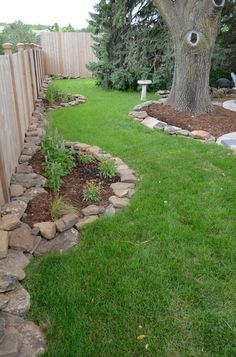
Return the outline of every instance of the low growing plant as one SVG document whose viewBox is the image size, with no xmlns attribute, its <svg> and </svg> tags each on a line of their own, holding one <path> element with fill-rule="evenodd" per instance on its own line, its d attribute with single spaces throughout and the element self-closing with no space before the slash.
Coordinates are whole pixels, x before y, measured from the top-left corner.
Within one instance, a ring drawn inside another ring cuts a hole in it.
<svg viewBox="0 0 236 357">
<path fill-rule="evenodd" d="M 104 158 L 105 159 L 101 159 L 98 167 L 99 169 L 100 175 L 104 178 L 112 178 L 116 175 L 117 171 L 116 163 L 112 160 Z"/>
<path fill-rule="evenodd" d="M 63 197 L 58 197 L 52 202 L 51 209 L 51 215 L 54 221 L 55 220 L 56 220 L 63 216 L 63 215 L 77 213 L 77 211 L 72 205 L 68 203 L 63 200 Z"/>
<path fill-rule="evenodd" d="M 78 157 L 79 161 L 83 164 L 85 165 L 88 164 L 92 163 L 93 159 L 93 155 L 91 154 L 85 153 L 83 152 L 79 154 Z"/>
<path fill-rule="evenodd" d="M 100 185 L 96 185 L 96 183 L 91 181 L 92 182 L 87 182 L 86 188 L 85 189 L 83 193 L 83 201 L 90 201 L 97 202 L 101 200 L 101 189 Z"/>
<path fill-rule="evenodd" d="M 52 84 L 47 88 L 46 94 L 46 98 L 49 104 L 52 104 L 56 102 L 62 102 L 67 101 L 70 99 L 70 95 L 67 93 L 62 91 L 57 87 Z"/>
<path fill-rule="evenodd" d="M 66 149 L 64 143 L 63 138 L 59 134 L 57 130 L 49 126 L 45 135 L 42 140 L 42 151 L 45 157 L 45 170 L 44 174 L 47 179 L 47 187 L 51 189 L 54 192 L 58 192 L 62 181 L 61 177 L 68 175 L 71 171 L 75 163 L 75 155 L 73 149 Z"/>
</svg>

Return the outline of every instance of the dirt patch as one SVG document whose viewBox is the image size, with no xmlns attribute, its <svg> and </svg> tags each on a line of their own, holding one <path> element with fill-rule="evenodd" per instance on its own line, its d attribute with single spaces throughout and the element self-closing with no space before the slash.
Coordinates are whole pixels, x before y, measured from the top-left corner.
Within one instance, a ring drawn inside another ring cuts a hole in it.
<svg viewBox="0 0 236 357">
<path fill-rule="evenodd" d="M 84 165 L 76 161 L 76 165 L 70 174 L 63 178 L 63 183 L 60 189 L 59 193 L 55 194 L 47 190 L 47 192 L 39 195 L 31 201 L 29 203 L 26 212 L 27 215 L 21 220 L 32 227 L 34 223 L 49 221 L 52 221 L 51 213 L 50 211 L 53 200 L 58 196 L 62 196 L 65 202 L 72 204 L 81 217 L 81 210 L 91 204 L 95 204 L 105 206 L 109 205 L 109 197 L 113 195 L 113 192 L 109 185 L 115 182 L 120 182 L 120 177 L 116 176 L 111 179 L 104 179 L 100 177 L 98 167 L 99 162 L 95 157 L 92 163 Z M 83 202 L 83 190 L 86 186 L 86 182 L 92 180 L 101 186 L 101 199 L 98 203 L 90 202 Z M 38 174 L 42 175 L 44 170 L 44 157 L 41 152 L 37 152 L 33 157 L 30 162 L 34 172 Z"/>
<path fill-rule="evenodd" d="M 184 112 L 180 112 L 169 106 L 161 104 L 153 104 L 145 109 L 149 116 L 156 118 L 169 124 L 175 126 L 191 131 L 196 130 L 204 130 L 208 132 L 213 136 L 218 137 L 222 135 L 227 133 L 236 131 L 236 112 L 231 111 L 219 106 L 214 106 L 212 113 L 200 115 L 196 117 L 191 116 L 191 114 Z"/>
</svg>

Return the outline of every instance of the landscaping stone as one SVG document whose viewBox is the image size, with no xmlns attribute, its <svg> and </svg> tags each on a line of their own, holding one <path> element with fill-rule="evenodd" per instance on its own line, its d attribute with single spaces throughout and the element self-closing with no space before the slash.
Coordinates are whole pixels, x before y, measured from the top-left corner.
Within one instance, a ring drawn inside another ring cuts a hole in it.
<svg viewBox="0 0 236 357">
<path fill-rule="evenodd" d="M 21 223 L 19 219 L 16 215 L 12 214 L 9 214 L 5 215 L 1 218 L 0 216 L 0 230 L 10 231 L 13 230 L 21 225 Z"/>
<path fill-rule="evenodd" d="M 176 135 L 186 136 L 189 136 L 190 134 L 191 133 L 187 130 L 182 129 L 178 131 L 177 130 Z"/>
<path fill-rule="evenodd" d="M 44 193 L 48 193 L 44 188 L 40 187 L 33 187 L 25 191 L 24 196 L 22 197 L 23 201 L 25 198 L 27 202 L 28 202 L 40 194 Z"/>
<path fill-rule="evenodd" d="M 16 288 L 18 281 L 15 276 L 13 276 L 8 273 L 4 272 L 0 272 L 0 293 L 2 293 L 13 290 Z"/>
<path fill-rule="evenodd" d="M 121 208 L 126 206 L 129 205 L 129 199 L 127 198 L 120 198 L 116 196 L 112 196 L 109 198 L 109 202 L 116 208 Z"/>
<path fill-rule="evenodd" d="M 78 143 L 74 145 L 74 149 L 77 150 L 87 150 L 90 146 L 90 145 L 82 143 Z"/>
<path fill-rule="evenodd" d="M 195 139 L 206 140 L 210 139 L 212 137 L 210 133 L 206 131 L 202 130 L 195 130 L 191 132 L 190 131 L 190 136 Z"/>
<path fill-rule="evenodd" d="M 136 184 L 138 181 L 137 177 L 135 175 L 131 174 L 126 174 L 128 175 L 122 175 L 121 178 L 121 182 L 132 183 Z"/>
<path fill-rule="evenodd" d="M 72 229 L 66 231 L 62 233 L 56 235 L 56 237 L 52 240 L 45 240 L 43 239 L 38 246 L 34 253 L 35 256 L 41 256 L 49 252 L 62 252 L 72 248 L 73 247 L 77 244 L 79 236 L 77 230 L 72 228 Z"/>
<path fill-rule="evenodd" d="M 0 346 L 0 357 L 17 357 L 22 345 L 22 339 L 18 331 L 13 327 L 10 327 L 5 330 L 5 335 Z"/>
<path fill-rule="evenodd" d="M 9 298 L 4 294 L 0 294 L 0 311 L 6 308 L 7 305 L 9 301 Z"/>
<path fill-rule="evenodd" d="M 25 277 L 25 273 L 23 270 L 29 263 L 29 259 L 24 255 L 22 251 L 18 251 L 10 249 L 9 248 L 7 257 L 1 260 L 0 261 L 0 274 L 6 274 L 11 276 L 14 277 L 19 280 L 23 280 Z"/>
<path fill-rule="evenodd" d="M 153 129 L 161 131 L 165 130 L 164 129 L 168 124 L 166 122 L 160 121 L 158 120 L 157 124 L 153 127 Z"/>
<path fill-rule="evenodd" d="M 102 150 L 98 147 L 96 146 L 92 146 L 88 148 L 87 151 L 94 155 L 99 154 L 99 152 Z"/>
<path fill-rule="evenodd" d="M 38 223 L 34 225 L 34 228 L 39 228 L 40 232 L 40 233 L 44 238 L 49 240 L 54 238 L 56 234 L 56 224 L 53 222 L 44 222 L 42 223 Z"/>
<path fill-rule="evenodd" d="M 98 215 L 104 213 L 105 209 L 103 206 L 91 205 L 83 209 L 82 210 L 83 215 L 87 216 Z"/>
<path fill-rule="evenodd" d="M 29 162 L 32 158 L 32 156 L 26 155 L 21 155 L 19 159 L 19 163 L 21 164 Z"/>
<path fill-rule="evenodd" d="M 18 197 L 23 195 L 25 190 L 23 186 L 22 185 L 12 184 L 10 187 L 10 193 L 11 197 Z"/>
<path fill-rule="evenodd" d="M 13 214 L 19 218 L 20 220 L 23 215 L 27 207 L 27 205 L 23 200 L 19 199 L 12 201 L 6 204 L 2 207 L 2 212 L 6 213 L 7 214 Z"/>
<path fill-rule="evenodd" d="M 127 197 L 130 198 L 135 194 L 135 190 L 133 189 L 129 189 Z"/>
<path fill-rule="evenodd" d="M 148 128 L 153 129 L 154 127 L 158 122 L 158 120 L 156 118 L 148 117 L 142 121 L 141 124 L 147 127 Z"/>
<path fill-rule="evenodd" d="M 134 184 L 132 183 L 124 183 L 120 182 L 122 183 L 115 183 L 111 185 L 111 187 L 115 195 L 121 198 L 122 198 L 128 195 L 129 191 L 129 189 L 134 187 Z"/>
<path fill-rule="evenodd" d="M 76 225 L 76 227 L 78 230 L 85 225 L 86 225 L 95 221 L 100 217 L 96 215 L 93 216 L 91 216 L 85 217 L 81 219 L 79 219 L 79 221 Z"/>
<path fill-rule="evenodd" d="M 22 223 L 20 227 L 10 232 L 9 237 L 9 245 L 11 248 L 20 249 L 26 252 L 28 252 L 33 253 L 36 248 L 42 239 L 38 236 L 35 236 L 31 234 L 31 228 L 26 224 Z"/>
<path fill-rule="evenodd" d="M 9 301 L 6 307 L 2 309 L 2 311 L 15 315 L 22 316 L 27 312 L 29 311 L 30 307 L 30 296 L 28 292 L 24 289 L 20 283 L 19 282 L 17 288 L 12 291 L 8 292 L 5 293 L 5 296 L 9 298 Z"/>
<path fill-rule="evenodd" d="M 75 214 L 67 214 L 69 215 L 65 215 L 55 222 L 57 230 L 62 233 L 63 232 L 71 228 L 78 223 L 78 216 Z"/>
<path fill-rule="evenodd" d="M 7 256 L 8 250 L 8 234 L 10 234 L 6 231 L 0 231 L 0 259 L 5 258 Z"/>
<path fill-rule="evenodd" d="M 40 234 L 40 230 L 39 227 L 33 227 L 31 231 L 32 235 L 37 236 Z"/>
<path fill-rule="evenodd" d="M 147 116 L 148 118 L 148 115 L 146 111 L 131 111 L 130 110 L 129 115 L 133 116 L 133 117 L 138 119 L 141 120 L 146 118 Z"/>
<path fill-rule="evenodd" d="M 217 139 L 217 143 L 234 150 L 236 150 L 236 132 L 231 132 L 233 133 L 229 133 L 222 136 Z"/>
<path fill-rule="evenodd" d="M 174 126 L 168 125 L 164 127 L 164 132 L 165 132 L 172 135 L 176 134 L 177 132 L 181 130 L 181 128 Z"/>
<path fill-rule="evenodd" d="M 1 344 L 5 336 L 5 320 L 4 318 L 0 318 L 0 344 Z"/>
<path fill-rule="evenodd" d="M 46 184 L 46 179 L 42 176 L 38 175 L 34 173 L 29 173 L 31 174 L 16 174 L 12 176 L 11 183 L 14 184 L 20 184 L 26 188 L 30 189 L 29 188 L 37 186 L 44 186 L 45 182 Z"/>
<path fill-rule="evenodd" d="M 112 204 L 110 204 L 110 205 L 106 207 L 104 214 L 104 216 L 110 217 L 111 216 L 115 215 L 116 211 L 116 210 Z"/>
<path fill-rule="evenodd" d="M 19 174 L 27 174 L 32 173 L 32 167 L 26 164 L 19 164 L 16 169 L 16 173 Z"/>
<path fill-rule="evenodd" d="M 159 100 L 150 100 L 152 101 L 148 101 L 141 104 L 135 106 L 132 110 L 133 111 L 137 111 L 142 110 L 142 109 L 147 107 L 153 104 L 157 104 L 160 103 Z"/>
<path fill-rule="evenodd" d="M 31 321 L 25 320 L 21 317 L 14 315 L 2 312 L 0 315 L 5 321 L 6 327 L 10 326 L 15 328 L 21 336 L 22 340 L 22 346 L 17 356 L 18 357 L 35 357 L 45 352 L 46 347 L 44 338 L 42 330 Z"/>
</svg>

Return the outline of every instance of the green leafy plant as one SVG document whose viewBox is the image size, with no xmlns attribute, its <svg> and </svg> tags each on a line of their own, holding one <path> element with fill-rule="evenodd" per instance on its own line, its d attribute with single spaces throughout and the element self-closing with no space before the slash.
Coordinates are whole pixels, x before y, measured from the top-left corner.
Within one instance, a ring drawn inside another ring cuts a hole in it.
<svg viewBox="0 0 236 357">
<path fill-rule="evenodd" d="M 51 104 L 55 102 L 68 102 L 70 98 L 70 94 L 67 93 L 62 91 L 57 87 L 55 85 L 51 84 L 47 89 L 46 94 L 46 98 L 49 104 Z"/>
<path fill-rule="evenodd" d="M 64 143 L 63 138 L 59 135 L 57 130 L 49 126 L 45 135 L 42 140 L 42 151 L 45 157 L 45 169 L 44 174 L 47 179 L 46 185 L 54 192 L 59 191 L 61 183 L 62 182 L 61 177 L 68 175 L 71 171 L 74 166 L 75 162 L 75 155 L 73 149 L 66 149 Z"/>
<path fill-rule="evenodd" d="M 83 200 L 87 202 L 88 201 L 90 201 L 97 202 L 101 200 L 101 189 L 100 184 L 98 187 L 95 182 L 91 181 L 92 182 L 87 182 L 86 188 L 85 189 L 83 193 Z"/>
<path fill-rule="evenodd" d="M 56 220 L 63 216 L 63 215 L 77 213 L 77 211 L 72 205 L 68 203 L 63 200 L 63 197 L 58 197 L 53 200 L 51 207 L 51 215 L 54 221 L 55 220 Z"/>
<path fill-rule="evenodd" d="M 112 160 L 104 158 L 105 159 L 101 159 L 99 164 L 98 166 L 100 174 L 103 178 L 112 178 L 116 175 L 117 171 L 117 168 L 115 162 Z"/>
<path fill-rule="evenodd" d="M 90 164 L 93 160 L 93 158 L 94 160 L 93 155 L 83 152 L 81 152 L 80 154 L 79 152 L 78 158 L 81 163 L 85 165 L 88 164 Z"/>
</svg>

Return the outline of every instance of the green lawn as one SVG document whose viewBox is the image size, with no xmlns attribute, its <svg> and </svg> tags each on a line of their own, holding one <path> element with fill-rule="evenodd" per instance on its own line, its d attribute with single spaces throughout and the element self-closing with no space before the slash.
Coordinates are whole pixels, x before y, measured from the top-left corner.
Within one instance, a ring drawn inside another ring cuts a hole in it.
<svg viewBox="0 0 236 357">
<path fill-rule="evenodd" d="M 206 145 L 190 139 L 170 136 L 147 129 L 132 120 L 127 115 L 129 109 L 139 102 L 139 94 L 103 90 L 95 86 L 94 80 L 57 80 L 56 85 L 71 92 L 84 94 L 88 99 L 87 103 L 78 107 L 62 109 L 51 113 L 54 124 L 67 140 L 86 142 L 98 146 L 123 159 L 140 176 L 140 184 L 129 208 L 123 210 L 114 217 L 102 219 L 84 229 L 81 234 L 81 242 L 76 249 L 64 254 L 49 255 L 34 261 L 28 269 L 26 283 L 32 298 L 32 307 L 29 317 L 38 323 L 48 322 L 47 337 L 48 351 L 45 356 L 91 357 L 194 356 L 236 356 L 236 155 L 215 145 Z M 136 339 L 141 335 L 145 335 L 144 339 Z"/>
</svg>

